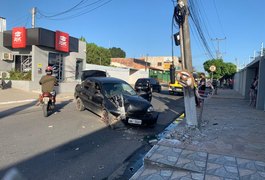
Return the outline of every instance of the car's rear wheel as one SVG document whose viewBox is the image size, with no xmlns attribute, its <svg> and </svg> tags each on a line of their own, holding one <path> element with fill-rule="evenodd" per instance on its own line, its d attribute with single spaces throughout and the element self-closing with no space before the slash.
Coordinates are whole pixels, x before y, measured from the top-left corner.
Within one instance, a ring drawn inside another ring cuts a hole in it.
<svg viewBox="0 0 265 180">
<path fill-rule="evenodd" d="M 85 109 L 84 105 L 81 99 L 78 97 L 76 100 L 76 109 L 79 111 L 84 111 Z"/>
</svg>

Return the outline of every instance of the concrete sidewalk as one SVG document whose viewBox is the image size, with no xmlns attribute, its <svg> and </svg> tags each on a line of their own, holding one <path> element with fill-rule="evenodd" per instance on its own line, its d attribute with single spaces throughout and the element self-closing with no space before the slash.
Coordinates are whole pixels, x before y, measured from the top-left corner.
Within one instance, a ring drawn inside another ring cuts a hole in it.
<svg viewBox="0 0 265 180">
<path fill-rule="evenodd" d="M 11 88 L 7 88 L 9 89 L 0 90 L 0 106 L 9 105 L 15 105 L 19 103 L 25 103 L 30 102 L 37 101 L 39 96 L 40 92 L 34 92 L 24 91 L 19 89 Z M 57 101 L 67 100 L 75 98 L 73 93 L 60 93 L 62 94 L 57 94 Z"/>
<path fill-rule="evenodd" d="M 244 100 L 239 94 L 232 90 L 228 89 L 219 89 L 217 95 L 205 101 L 202 116 L 202 126 L 200 130 L 187 127 L 184 120 L 165 134 L 162 139 L 148 152 L 144 158 L 144 164 L 142 168 L 137 171 L 131 179 L 189 179 L 191 180 L 196 179 L 207 180 L 239 179 L 254 180 L 265 179 L 265 112 L 257 110 L 252 107 L 248 106 L 248 101 Z M 197 108 L 198 114 L 201 109 Z"/>
</svg>

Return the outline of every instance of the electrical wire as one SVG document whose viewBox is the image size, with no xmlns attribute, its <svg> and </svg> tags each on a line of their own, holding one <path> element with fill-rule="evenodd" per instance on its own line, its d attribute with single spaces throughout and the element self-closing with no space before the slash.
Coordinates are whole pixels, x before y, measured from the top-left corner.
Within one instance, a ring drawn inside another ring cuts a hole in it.
<svg viewBox="0 0 265 180">
<path fill-rule="evenodd" d="M 214 57 L 213 55 L 210 47 L 205 36 L 205 33 L 203 32 L 207 32 L 209 36 L 209 34 L 207 30 L 207 28 L 202 29 L 202 24 L 203 24 L 200 16 L 200 12 L 196 9 L 194 8 L 195 6 L 193 1 L 191 0 L 189 2 L 189 11 L 191 19 L 194 24 L 194 26 L 196 29 L 199 37 L 202 43 L 202 44 L 209 56 L 210 57 L 213 59 L 214 59 Z M 198 7 L 197 5 L 196 7 Z"/>
<path fill-rule="evenodd" d="M 213 2 L 217 16 L 218 20 L 219 23 L 224 36 L 226 37 L 226 35 L 225 35 L 223 27 L 219 14 L 216 4 L 216 2 L 217 1 L 213 0 Z"/>
<path fill-rule="evenodd" d="M 50 20 L 63 20 L 75 18 L 91 12 L 111 2 L 113 0 L 104 1 L 106 0 L 98 0 L 94 2 L 89 4 L 85 4 L 84 0 L 83 0 L 74 6 L 75 7 L 69 8 L 70 9 L 64 11 L 50 16 L 46 15 L 40 11 L 37 11 L 41 16 Z M 97 6 L 91 9 L 86 9 L 89 7 L 95 5 L 95 4 L 99 4 Z M 62 16 L 65 15 L 72 13 L 74 11 L 79 11 L 75 13 L 67 16 Z M 60 16 L 62 17 L 57 17 Z"/>
<path fill-rule="evenodd" d="M 28 18 L 29 15 L 25 16 L 15 19 L 12 23 L 12 21 L 9 23 L 7 24 L 12 27 L 14 26 L 18 26 L 25 23 L 28 19 L 29 17 Z"/>
<path fill-rule="evenodd" d="M 50 19 L 53 20 L 63 20 L 75 18 L 89 13 L 94 11 L 95 10 L 104 6 L 112 1 L 113 0 L 110 0 L 96 7 L 86 11 L 84 11 L 74 15 L 65 17 L 64 18 Z"/>
<path fill-rule="evenodd" d="M 40 14 L 41 15 L 44 17 L 49 18 L 54 17 L 68 13 L 75 9 L 77 7 L 85 1 L 83 0 L 82 0 L 74 6 L 66 10 L 53 15 L 46 15 L 42 13 L 41 12 L 40 10 L 38 11 Z"/>
<path fill-rule="evenodd" d="M 24 26 L 27 27 L 27 26 L 30 21 L 30 17 L 32 16 L 28 15 L 28 17 Z"/>
</svg>

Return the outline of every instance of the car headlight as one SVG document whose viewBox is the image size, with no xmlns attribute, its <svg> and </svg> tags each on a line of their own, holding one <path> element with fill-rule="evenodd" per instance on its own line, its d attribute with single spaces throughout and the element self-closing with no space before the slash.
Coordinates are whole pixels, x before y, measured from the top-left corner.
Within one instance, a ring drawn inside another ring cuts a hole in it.
<svg viewBox="0 0 265 180">
<path fill-rule="evenodd" d="M 147 110 L 148 113 L 155 111 L 154 110 L 153 106 L 150 106 Z"/>
</svg>

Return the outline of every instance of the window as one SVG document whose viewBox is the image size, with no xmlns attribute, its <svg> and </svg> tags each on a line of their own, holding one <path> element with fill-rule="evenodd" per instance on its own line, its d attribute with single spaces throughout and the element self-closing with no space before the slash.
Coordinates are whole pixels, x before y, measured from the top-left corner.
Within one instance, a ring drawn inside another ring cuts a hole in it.
<svg viewBox="0 0 265 180">
<path fill-rule="evenodd" d="M 21 72 L 27 72 L 32 70 L 32 56 L 28 55 L 15 55 L 15 70 Z"/>
<path fill-rule="evenodd" d="M 53 68 L 53 74 L 57 79 L 60 82 L 64 81 L 63 80 L 63 58 L 62 54 L 54 53 L 49 53 L 48 66 L 52 66 Z"/>
<path fill-rule="evenodd" d="M 158 66 L 162 66 L 162 62 L 158 62 L 157 65 Z"/>
</svg>

